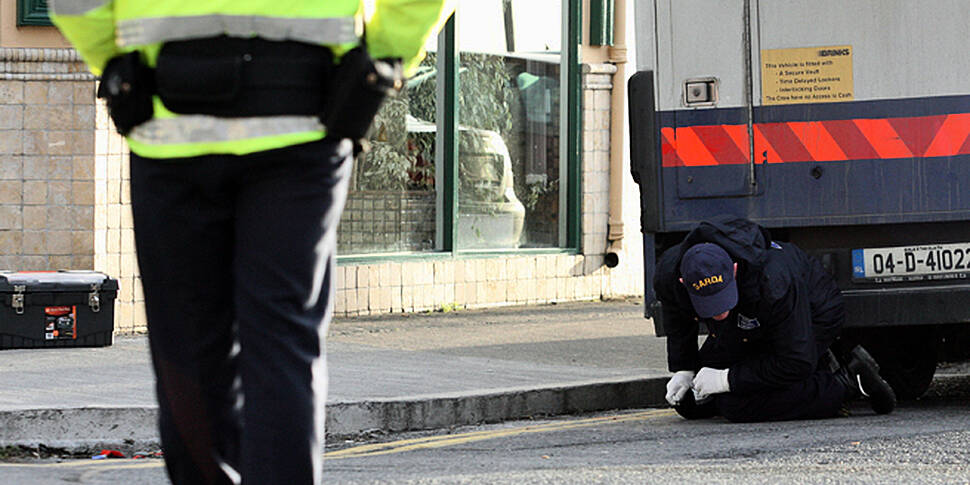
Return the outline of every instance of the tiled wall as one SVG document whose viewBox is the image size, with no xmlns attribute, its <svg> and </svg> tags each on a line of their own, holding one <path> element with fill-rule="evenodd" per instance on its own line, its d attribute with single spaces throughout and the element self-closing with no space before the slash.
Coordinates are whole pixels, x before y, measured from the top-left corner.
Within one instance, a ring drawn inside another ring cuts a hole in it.
<svg viewBox="0 0 970 485">
<path fill-rule="evenodd" d="M 602 254 L 606 252 L 609 215 L 609 203 L 611 100 L 612 76 L 616 71 L 615 65 L 607 64 L 587 65 L 583 65 L 583 203 L 582 207 L 583 221 L 583 253 L 588 254 Z"/>
<path fill-rule="evenodd" d="M 364 253 L 382 251 L 429 251 L 434 249 L 436 195 L 434 191 L 351 191 L 346 202 L 338 233 L 338 253 Z"/>
<path fill-rule="evenodd" d="M 95 80 L 71 49 L 22 49 L 0 48 L 0 269 L 27 271 L 71 269 L 99 270 L 119 280 L 121 287 L 117 300 L 115 328 L 125 333 L 145 329 L 132 240 L 130 209 L 127 205 L 127 164 L 123 139 L 112 131 L 104 106 L 95 101 Z"/>
<path fill-rule="evenodd" d="M 96 184 L 94 232 L 95 268 L 119 279 L 120 288 L 116 304 L 115 331 L 126 333 L 139 332 L 147 330 L 144 309 L 144 296 L 141 287 L 134 244 L 134 235 L 130 201 L 130 186 L 128 148 L 123 138 L 115 132 L 104 104 L 98 102 L 94 129 L 95 137 L 95 176 Z"/>
<path fill-rule="evenodd" d="M 553 255 L 519 256 L 474 259 L 412 262 L 392 262 L 364 265 L 348 265 L 338 267 L 335 309 L 337 315 L 347 316 L 389 313 L 431 311 L 597 299 L 606 296 L 614 296 L 610 288 L 615 276 L 603 264 L 603 255 L 584 256 L 578 255 L 557 254 Z"/>
<path fill-rule="evenodd" d="M 93 77 L 83 73 L 68 51 L 48 49 L 0 49 L 0 249 L 0 268 L 29 270 L 78 269 L 93 269 L 93 229 L 95 197 L 93 148 L 94 92 Z"/>
</svg>

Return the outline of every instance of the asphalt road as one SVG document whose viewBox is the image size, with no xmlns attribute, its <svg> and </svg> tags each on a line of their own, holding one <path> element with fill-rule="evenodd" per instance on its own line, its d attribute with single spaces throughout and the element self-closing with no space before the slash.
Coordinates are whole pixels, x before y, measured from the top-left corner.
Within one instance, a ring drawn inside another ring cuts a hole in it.
<svg viewBox="0 0 970 485">
<path fill-rule="evenodd" d="M 841 419 L 763 424 L 731 424 L 721 420 L 686 422 L 666 409 L 526 424 L 522 423 L 472 430 L 423 442 L 408 441 L 332 452 L 326 468 L 329 483 L 495 483 L 499 484 L 600 483 L 966 483 L 970 478 L 970 413 L 965 402 L 934 402 L 910 405 L 889 416 L 877 416 L 860 407 L 857 416 Z"/>
<path fill-rule="evenodd" d="M 863 405 L 855 408 L 855 416 L 838 419 L 757 424 L 732 424 L 722 420 L 686 422 L 668 410 L 657 409 L 463 428 L 449 432 L 397 435 L 379 441 L 331 443 L 326 464 L 326 483 L 399 483 L 403 484 L 474 483 L 518 484 L 603 483 L 915 483 L 937 484 L 970 482 L 970 402 L 964 397 L 951 395 L 946 398 L 932 398 L 905 405 L 889 416 L 876 416 Z M 35 461 L 0 464 L 0 475 L 4 484 L 166 484 L 161 460 L 65 461 Z"/>
</svg>

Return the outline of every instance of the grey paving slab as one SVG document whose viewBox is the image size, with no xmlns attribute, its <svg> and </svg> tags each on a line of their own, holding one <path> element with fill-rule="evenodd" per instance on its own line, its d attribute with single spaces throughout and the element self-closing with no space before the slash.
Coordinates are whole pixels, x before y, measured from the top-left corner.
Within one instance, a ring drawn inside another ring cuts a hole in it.
<svg viewBox="0 0 970 485">
<path fill-rule="evenodd" d="M 425 351 L 403 351 L 353 344 L 331 343 L 327 345 L 329 350 L 330 388 L 328 401 L 346 401 L 380 398 L 399 398 L 416 395 L 449 394 L 464 392 L 486 392 L 497 389 L 525 387 L 539 387 L 566 383 L 635 376 L 648 374 L 665 375 L 663 370 L 631 367 L 607 368 L 576 365 L 558 365 L 533 361 L 536 359 L 518 359 L 471 356 L 452 353 Z M 491 348 L 489 353 L 503 355 L 499 348 Z M 507 348 L 516 346 L 495 346 Z"/>
<path fill-rule="evenodd" d="M 665 340 L 651 335 L 632 335 L 620 337 L 549 340 L 544 341 L 461 347 L 452 347 L 433 350 L 433 352 L 448 355 L 525 361 L 530 362 L 588 368 L 611 369 L 666 369 Z"/>
<path fill-rule="evenodd" d="M 95 406 L 152 406 L 156 403 L 153 387 L 154 379 L 150 365 L 146 338 L 117 338 L 112 346 L 95 348 L 18 349 L 0 351 L 0 411 L 23 409 L 71 408 Z"/>
<path fill-rule="evenodd" d="M 349 401 L 373 398 L 404 398 L 414 396 L 468 392 L 484 393 L 494 389 L 557 385 L 562 383 L 665 373 L 663 341 L 652 336 L 652 327 L 642 317 L 642 307 L 630 302 L 592 302 L 459 312 L 348 319 L 335 321 L 328 344 L 330 379 L 329 401 Z M 154 383 L 146 337 L 118 337 L 110 347 L 94 348 L 23 349 L 0 351 L 0 410 L 125 406 L 142 407 L 155 405 Z"/>
<path fill-rule="evenodd" d="M 464 311 L 447 314 L 415 314 L 337 320 L 332 324 L 328 342 L 329 384 L 327 433 L 348 434 L 374 429 L 390 431 L 439 427 L 529 416 L 656 404 L 662 397 L 662 383 L 666 376 L 663 339 L 656 339 L 637 302 L 615 301 Z M 44 444 L 71 447 L 123 441 L 141 442 L 153 440 L 156 399 L 146 336 L 117 338 L 110 347 L 8 350 L 0 351 L 0 444 Z"/>
<path fill-rule="evenodd" d="M 328 401 L 347 401 L 467 392 L 485 392 L 496 389 L 548 385 L 650 374 L 664 375 L 664 370 L 641 367 L 603 367 L 547 363 L 541 352 L 532 353 L 533 359 L 523 359 L 536 344 L 495 346 L 487 348 L 471 348 L 466 356 L 455 349 L 440 351 L 405 351 L 331 341 L 328 345 L 330 382 Z M 154 380 L 144 339 L 119 339 L 113 346 L 99 349 L 45 349 L 0 351 L 0 411 L 27 409 L 72 408 L 103 406 L 123 406 L 142 407 L 155 405 Z M 567 341 L 548 345 L 574 347 L 592 346 L 599 342 Z M 494 357 L 503 354 L 503 349 L 520 359 Z"/>
</svg>

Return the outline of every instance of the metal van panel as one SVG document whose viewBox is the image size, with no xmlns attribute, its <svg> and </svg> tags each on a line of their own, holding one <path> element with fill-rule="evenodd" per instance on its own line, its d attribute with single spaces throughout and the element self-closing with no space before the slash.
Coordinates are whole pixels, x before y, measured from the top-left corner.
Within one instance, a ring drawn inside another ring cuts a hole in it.
<svg viewBox="0 0 970 485">
<path fill-rule="evenodd" d="M 970 0 L 751 0 L 753 113 L 757 167 L 765 178 L 754 196 L 712 196 L 724 178 L 713 175 L 712 188 L 699 188 L 692 196 L 684 186 L 691 171 L 722 170 L 724 166 L 688 167 L 680 136 L 672 143 L 676 130 L 698 128 L 692 143 L 713 149 L 711 131 L 720 125 L 736 135 L 746 122 L 740 23 L 743 1 L 635 0 L 639 10 L 654 8 L 653 26 L 638 24 L 638 47 L 649 46 L 657 56 L 637 56 L 657 77 L 657 133 L 652 134 L 658 173 L 652 190 L 640 196 L 655 225 L 643 225 L 644 277 L 647 316 L 653 315 L 659 336 L 663 329 L 652 285 L 657 255 L 702 220 L 728 213 L 749 218 L 804 246 L 806 234 L 818 241 L 812 246 L 836 263 L 839 285 L 846 293 L 846 308 L 851 325 L 872 326 L 970 322 L 970 280 L 906 283 L 852 282 L 851 249 L 967 241 L 970 213 L 970 138 L 960 143 L 970 112 L 970 57 L 966 53 Z M 761 106 L 761 54 L 764 50 L 831 46 L 852 45 L 853 101 Z M 721 85 L 721 102 L 714 108 L 686 108 L 681 101 L 683 79 L 717 75 Z M 717 60 L 690 50 L 726 40 L 730 46 L 716 46 L 738 77 L 707 71 L 719 67 Z M 816 152 L 824 143 L 813 144 L 809 129 L 822 123 L 845 156 Z M 813 151 L 807 156 L 793 154 L 797 145 L 777 136 L 785 127 Z M 757 147 L 772 143 L 770 131 L 783 147 L 771 156 Z M 721 18 L 690 14 L 698 8 L 721 12 Z M 944 120 L 950 134 L 938 138 L 935 123 Z M 715 156 L 717 164 L 738 164 L 737 157 Z M 864 137 L 878 153 L 861 155 Z M 852 121 L 862 130 L 850 135 L 851 126 L 832 122 Z M 863 132 L 876 125 L 890 127 L 884 131 Z M 893 144 L 905 143 L 906 149 L 892 149 Z M 641 39 L 656 34 L 656 43 Z M 930 150 L 933 140 L 944 142 Z"/>
<path fill-rule="evenodd" d="M 910 0 L 815 0 L 808 2 L 801 0 L 759 1 L 760 37 L 761 49 L 767 49 L 851 45 L 853 49 L 855 100 L 933 96 L 967 93 L 970 74 L 970 58 L 967 54 L 967 25 L 970 20 L 970 2 L 963 0 L 929 0 L 917 2 Z M 755 103 L 760 105 L 760 94 Z"/>
<path fill-rule="evenodd" d="M 744 95 L 744 83 L 743 0 L 669 0 L 657 2 L 657 66 L 659 94 L 658 105 L 660 110 L 684 109 L 682 100 L 683 84 L 687 79 L 701 78 L 712 76 L 718 79 L 719 89 L 717 107 L 737 107 L 746 106 Z"/>
<path fill-rule="evenodd" d="M 758 192 L 746 197 L 740 190 L 739 164 L 732 167 L 690 166 L 711 161 L 698 159 L 666 160 L 668 145 L 661 150 L 659 231 L 674 230 L 725 211 L 780 225 L 797 226 L 957 220 L 970 218 L 970 175 L 963 168 L 970 158 L 964 149 L 931 156 L 928 145 L 933 139 L 930 132 L 920 135 L 930 123 L 919 122 L 955 113 L 946 126 L 961 126 L 970 108 L 966 79 L 970 78 L 970 56 L 965 56 L 963 25 L 970 16 L 970 0 L 931 0 L 927 2 L 856 0 L 851 2 L 824 0 L 815 2 L 752 0 L 754 100 L 760 100 L 760 52 L 765 49 L 853 45 L 854 102 L 758 106 L 754 108 L 755 133 L 780 130 L 786 123 L 801 129 L 808 123 L 827 123 L 834 120 L 888 120 L 911 133 L 900 132 L 899 140 L 908 137 L 913 155 L 884 155 L 880 158 L 812 159 L 781 153 L 781 159 L 756 147 Z M 657 55 L 657 104 L 663 143 L 673 135 L 682 140 L 679 130 L 699 127 L 697 134 L 723 124 L 737 130 L 748 120 L 741 98 L 743 0 L 703 2 L 699 1 L 656 0 Z M 684 109 L 681 102 L 681 79 L 712 74 L 708 69 L 727 69 L 736 73 L 736 107 L 725 106 L 732 76 L 714 73 L 722 83 L 721 105 L 711 108 Z M 699 47 L 722 37 L 731 47 L 720 61 L 696 52 Z M 700 183 L 698 177 L 713 178 L 717 183 Z M 718 158 L 718 164 L 739 162 Z"/>
<path fill-rule="evenodd" d="M 656 22 L 656 9 L 655 0 L 635 0 L 634 5 L 634 19 L 635 51 L 637 71 L 656 71 L 657 61 L 657 55 L 655 39 L 655 35 L 657 27 Z"/>
<path fill-rule="evenodd" d="M 763 193 L 764 165 L 760 164 L 755 165 L 755 176 L 759 183 L 755 188 L 757 192 L 753 194 L 750 182 L 750 167 L 746 164 L 707 166 L 693 167 L 678 167 L 677 172 L 677 195 L 681 199 L 748 196 Z"/>
<path fill-rule="evenodd" d="M 701 221 L 723 214 L 730 214 L 748 218 L 768 226 L 781 227 L 882 224 L 955 221 L 970 219 L 970 193 L 962 188 L 970 186 L 970 171 L 959 169 L 970 162 L 970 155 L 948 158 L 928 159 L 858 160 L 848 163 L 788 163 L 760 165 L 767 172 L 764 178 L 771 182 L 763 193 L 756 197 L 684 198 L 677 193 L 678 176 L 683 167 L 664 167 L 662 181 L 664 231 L 686 230 Z M 815 167 L 820 167 L 822 175 L 816 179 L 812 172 Z"/>
</svg>

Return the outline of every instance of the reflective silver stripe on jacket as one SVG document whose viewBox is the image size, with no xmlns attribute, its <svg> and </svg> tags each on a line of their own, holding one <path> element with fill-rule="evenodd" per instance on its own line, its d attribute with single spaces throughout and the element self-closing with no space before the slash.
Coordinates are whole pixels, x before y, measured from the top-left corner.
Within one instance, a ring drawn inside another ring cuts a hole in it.
<svg viewBox="0 0 970 485">
<path fill-rule="evenodd" d="M 120 47 L 143 45 L 169 41 L 173 41 L 207 37 L 225 34 L 230 36 L 245 37 L 258 36 L 268 40 L 288 40 L 301 41 L 314 44 L 337 44 L 354 42 L 358 39 L 355 28 L 356 22 L 354 17 L 325 18 L 288 18 L 213 14 L 199 16 L 147 18 L 120 21 L 117 25 L 117 42 Z"/>
<path fill-rule="evenodd" d="M 134 128 L 129 136 L 137 142 L 154 145 L 186 144 L 243 140 L 258 137 L 281 135 L 323 130 L 324 126 L 316 116 L 280 116 L 266 117 L 224 118 L 202 115 L 184 115 L 177 118 L 152 119 Z"/>
<path fill-rule="evenodd" d="M 49 6 L 56 15 L 81 15 L 89 11 L 108 4 L 113 0 L 49 0 Z"/>
</svg>

